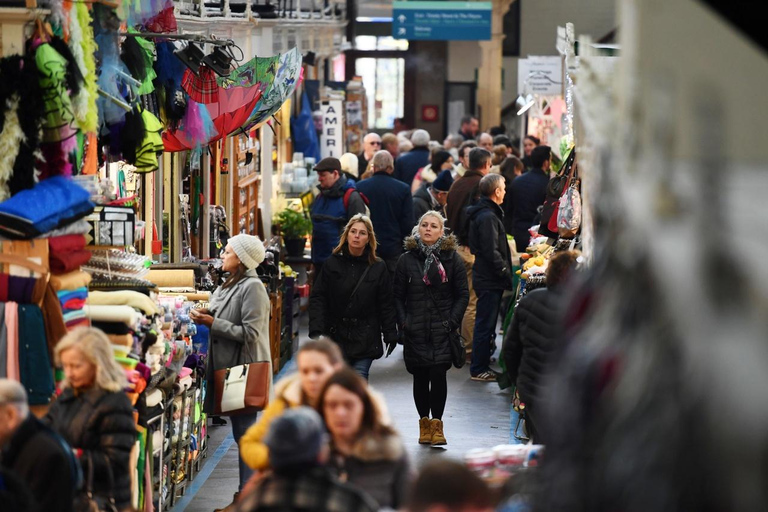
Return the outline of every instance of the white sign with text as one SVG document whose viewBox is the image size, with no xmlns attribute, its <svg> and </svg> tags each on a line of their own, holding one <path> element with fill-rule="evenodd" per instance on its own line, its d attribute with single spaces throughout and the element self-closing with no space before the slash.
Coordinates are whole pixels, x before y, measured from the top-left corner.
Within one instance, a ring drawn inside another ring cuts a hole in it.
<svg viewBox="0 0 768 512">
<path fill-rule="evenodd" d="M 343 143 L 343 136 L 344 128 L 342 104 L 341 99 L 322 102 L 321 110 L 323 115 L 321 137 L 320 141 L 321 145 L 321 154 L 322 158 L 331 157 L 339 158 L 344 152 Z"/>
</svg>

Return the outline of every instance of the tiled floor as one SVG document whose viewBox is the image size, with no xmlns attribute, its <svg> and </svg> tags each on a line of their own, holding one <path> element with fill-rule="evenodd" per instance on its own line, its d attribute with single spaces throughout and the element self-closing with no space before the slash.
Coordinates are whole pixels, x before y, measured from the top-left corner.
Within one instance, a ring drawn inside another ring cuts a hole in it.
<svg viewBox="0 0 768 512">
<path fill-rule="evenodd" d="M 467 449 L 490 447 L 508 442 L 510 437 L 510 412 L 508 391 L 500 391 L 496 383 L 478 383 L 470 380 L 468 366 L 461 370 L 452 369 L 448 374 L 448 400 L 444 417 L 445 434 L 449 444 L 443 448 L 434 448 L 418 445 L 418 416 L 412 398 L 412 379 L 405 369 L 402 358 L 402 348 L 398 347 L 389 358 L 375 361 L 371 370 L 370 384 L 384 395 L 396 427 L 402 435 L 412 461 L 417 468 L 434 457 L 460 458 Z M 211 428 L 211 445 L 210 454 L 203 471 L 192 484 L 186 497 L 177 504 L 173 511 L 208 512 L 228 504 L 237 488 L 237 448 L 232 439 L 230 426 Z"/>
</svg>

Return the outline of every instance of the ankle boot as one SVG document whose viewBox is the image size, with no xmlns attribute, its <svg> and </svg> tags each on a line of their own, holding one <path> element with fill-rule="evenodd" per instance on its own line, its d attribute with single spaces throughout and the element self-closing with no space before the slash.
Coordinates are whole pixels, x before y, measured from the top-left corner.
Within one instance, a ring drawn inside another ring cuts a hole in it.
<svg viewBox="0 0 768 512">
<path fill-rule="evenodd" d="M 236 492 L 233 497 L 233 501 L 225 507 L 223 508 L 215 509 L 214 512 L 227 512 L 234 511 L 236 507 L 237 501 L 239 496 L 239 492 Z"/>
<path fill-rule="evenodd" d="M 447 443 L 443 430 L 443 422 L 438 419 L 430 419 L 432 433 L 430 442 L 431 446 L 439 446 L 446 445 Z"/>
<path fill-rule="evenodd" d="M 426 417 L 422 417 L 419 421 L 419 444 L 431 444 L 432 436 L 432 429 L 430 419 Z"/>
</svg>

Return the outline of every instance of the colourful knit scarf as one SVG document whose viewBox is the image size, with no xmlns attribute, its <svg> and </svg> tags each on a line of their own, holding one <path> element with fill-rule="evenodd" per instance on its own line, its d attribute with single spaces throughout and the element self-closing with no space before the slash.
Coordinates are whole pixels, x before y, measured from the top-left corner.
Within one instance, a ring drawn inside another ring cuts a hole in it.
<svg viewBox="0 0 768 512">
<path fill-rule="evenodd" d="M 415 235 L 414 238 L 417 243 L 419 251 L 426 257 L 423 269 L 423 280 L 426 285 L 431 285 L 428 275 L 429 269 L 433 262 L 436 264 L 438 272 L 441 278 L 442 283 L 447 283 L 447 275 L 443 266 L 439 258 L 439 254 L 446 236 L 443 236 L 430 246 L 424 244 L 419 235 Z"/>
</svg>

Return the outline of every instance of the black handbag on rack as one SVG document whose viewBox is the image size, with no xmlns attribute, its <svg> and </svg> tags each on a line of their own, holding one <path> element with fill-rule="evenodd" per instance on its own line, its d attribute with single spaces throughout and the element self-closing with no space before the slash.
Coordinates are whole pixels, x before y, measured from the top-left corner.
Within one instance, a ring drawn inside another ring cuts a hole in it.
<svg viewBox="0 0 768 512">
<path fill-rule="evenodd" d="M 460 370 L 466 363 L 466 346 L 462 337 L 458 330 L 459 329 L 451 329 L 449 320 L 444 316 L 437 303 L 428 285 L 427 287 L 427 292 L 441 317 L 443 326 L 444 326 L 448 334 L 450 352 L 453 366 Z"/>
</svg>

